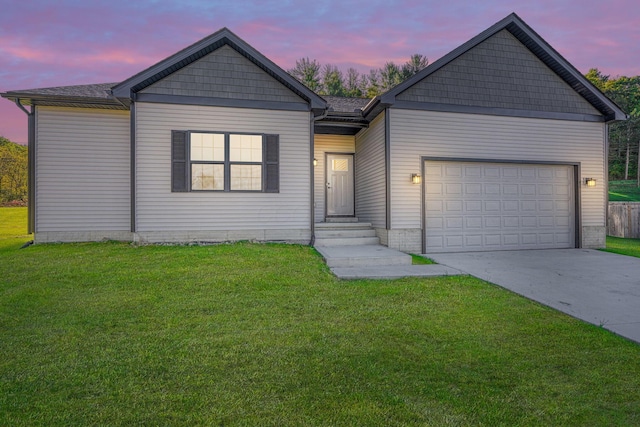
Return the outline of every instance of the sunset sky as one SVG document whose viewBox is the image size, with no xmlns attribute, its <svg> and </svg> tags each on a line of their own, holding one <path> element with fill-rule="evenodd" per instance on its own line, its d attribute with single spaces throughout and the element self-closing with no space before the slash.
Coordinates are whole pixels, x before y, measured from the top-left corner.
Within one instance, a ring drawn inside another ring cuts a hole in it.
<svg viewBox="0 0 640 427">
<path fill-rule="evenodd" d="M 386 61 L 405 62 L 412 53 L 422 53 L 432 62 L 514 11 L 560 53 L 583 73 L 593 66 L 610 75 L 640 75 L 640 6 L 637 0 L 482 0 L 383 0 L 277 1 L 127 0 L 0 0 L 0 92 L 45 87 L 121 81 L 223 27 L 227 27 L 284 69 L 292 68 L 298 58 L 305 57 L 336 65 L 343 71 L 352 66 L 362 72 L 382 66 Z M 26 115 L 8 100 L 0 99 L 0 135 L 24 144 L 27 138 Z"/>
</svg>

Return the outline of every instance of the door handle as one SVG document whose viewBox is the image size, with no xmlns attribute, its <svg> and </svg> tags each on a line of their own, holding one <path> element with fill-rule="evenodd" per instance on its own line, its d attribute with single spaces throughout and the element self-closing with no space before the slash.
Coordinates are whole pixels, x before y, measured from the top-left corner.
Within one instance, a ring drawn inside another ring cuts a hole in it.
<svg viewBox="0 0 640 427">
<path fill-rule="evenodd" d="M 331 183 L 329 182 L 326 183 L 326 188 L 329 189 L 331 189 Z"/>
</svg>

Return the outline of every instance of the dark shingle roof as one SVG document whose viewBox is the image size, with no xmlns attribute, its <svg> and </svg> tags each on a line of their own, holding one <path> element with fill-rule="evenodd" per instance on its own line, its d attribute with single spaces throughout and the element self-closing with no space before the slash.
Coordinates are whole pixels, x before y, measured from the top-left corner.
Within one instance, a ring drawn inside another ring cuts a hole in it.
<svg viewBox="0 0 640 427">
<path fill-rule="evenodd" d="M 104 100 L 115 101 L 111 94 L 111 88 L 120 83 L 101 83 L 99 84 L 94 84 L 52 87 L 10 91 L 6 92 L 3 96 L 11 99 L 20 98 L 60 98 L 71 99 Z M 370 99 L 366 98 L 359 98 L 332 96 L 324 96 L 323 98 L 327 101 L 330 112 L 341 113 L 360 113 L 363 107 L 367 105 Z"/>
<path fill-rule="evenodd" d="M 356 111 L 359 112 L 367 105 L 370 99 L 366 98 L 338 97 L 339 96 L 322 96 L 327 101 L 330 111 L 341 112 L 345 112 L 352 113 Z"/>
<path fill-rule="evenodd" d="M 100 84 L 95 84 L 42 88 L 23 90 L 10 91 L 6 93 L 8 94 L 16 96 L 26 96 L 30 95 L 45 96 L 67 97 L 80 98 L 90 98 L 111 99 L 110 90 L 116 83 L 104 83 Z"/>
</svg>

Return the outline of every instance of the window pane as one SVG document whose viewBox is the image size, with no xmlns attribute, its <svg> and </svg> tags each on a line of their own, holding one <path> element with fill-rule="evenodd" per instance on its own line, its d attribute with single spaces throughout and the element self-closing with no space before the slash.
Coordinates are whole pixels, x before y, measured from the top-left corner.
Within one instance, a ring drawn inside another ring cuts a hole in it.
<svg viewBox="0 0 640 427">
<path fill-rule="evenodd" d="M 262 135 L 246 135 L 232 134 L 230 137 L 230 161 L 253 162 L 262 162 Z"/>
<path fill-rule="evenodd" d="M 333 159 L 332 162 L 332 170 L 335 171 L 348 171 L 348 159 Z"/>
<path fill-rule="evenodd" d="M 234 165 L 229 166 L 231 167 L 231 190 L 253 190 L 258 191 L 262 190 L 262 165 Z"/>
<path fill-rule="evenodd" d="M 191 174 L 192 186 L 192 190 L 224 190 L 224 165 L 220 164 L 192 164 Z"/>
<path fill-rule="evenodd" d="M 191 160 L 198 161 L 224 161 L 224 134 L 204 133 L 191 133 L 190 141 L 191 139 Z"/>
</svg>

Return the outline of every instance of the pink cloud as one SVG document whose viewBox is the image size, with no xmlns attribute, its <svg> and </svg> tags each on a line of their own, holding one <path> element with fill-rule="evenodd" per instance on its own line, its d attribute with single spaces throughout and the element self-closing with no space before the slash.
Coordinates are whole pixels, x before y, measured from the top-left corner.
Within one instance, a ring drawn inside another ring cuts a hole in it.
<svg viewBox="0 0 640 427">
<path fill-rule="evenodd" d="M 8 41 L 4 39 L 0 39 L 0 46 L 0 51 L 4 57 L 10 60 L 12 59 L 25 60 L 36 62 L 43 62 L 45 63 L 52 62 L 55 57 L 54 52 L 23 45 L 20 46 L 10 45 Z"/>
</svg>

